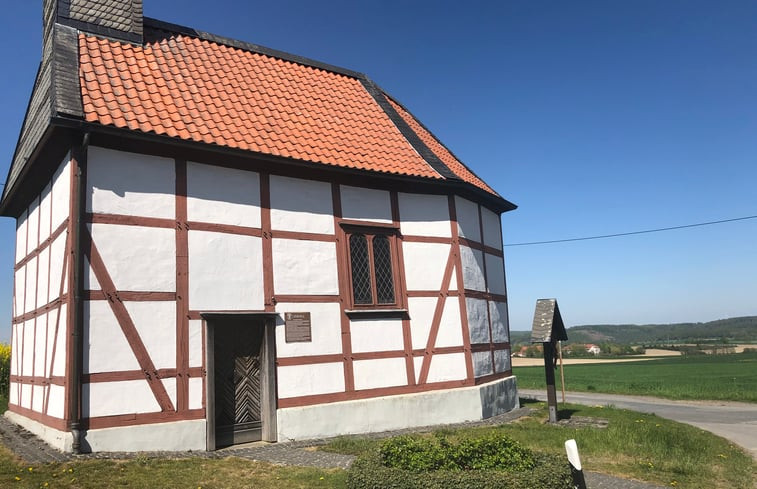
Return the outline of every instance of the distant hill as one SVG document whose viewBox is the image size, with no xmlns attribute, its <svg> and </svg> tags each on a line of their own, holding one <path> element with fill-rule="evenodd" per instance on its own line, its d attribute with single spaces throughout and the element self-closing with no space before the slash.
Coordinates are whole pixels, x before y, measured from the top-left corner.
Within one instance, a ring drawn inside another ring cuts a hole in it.
<svg viewBox="0 0 757 489">
<path fill-rule="evenodd" d="M 757 342 L 757 316 L 732 318 L 700 323 L 653 324 L 643 325 L 584 325 L 567 328 L 568 342 L 594 343 L 645 344 L 643 345 L 681 343 L 691 343 L 726 340 L 730 342 Z M 511 331 L 511 343 L 530 343 L 530 331 Z"/>
</svg>

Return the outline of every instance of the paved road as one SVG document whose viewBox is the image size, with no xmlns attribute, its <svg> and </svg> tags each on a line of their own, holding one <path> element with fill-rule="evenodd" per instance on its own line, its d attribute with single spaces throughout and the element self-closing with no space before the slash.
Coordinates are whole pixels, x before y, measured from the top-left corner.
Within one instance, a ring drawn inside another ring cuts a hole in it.
<svg viewBox="0 0 757 489">
<path fill-rule="evenodd" d="M 757 461 L 757 404 L 710 401 L 673 401 L 651 397 L 618 395 L 610 394 L 567 392 L 566 402 L 589 405 L 612 405 L 619 408 L 628 409 L 646 413 L 653 413 L 659 416 L 698 427 L 725 438 L 745 448 Z M 546 400 L 546 391 L 519 389 L 519 396 Z"/>
</svg>

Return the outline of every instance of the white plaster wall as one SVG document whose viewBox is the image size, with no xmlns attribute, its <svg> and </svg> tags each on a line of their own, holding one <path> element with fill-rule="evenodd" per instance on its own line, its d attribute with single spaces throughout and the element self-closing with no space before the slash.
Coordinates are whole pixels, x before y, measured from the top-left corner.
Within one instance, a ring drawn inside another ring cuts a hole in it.
<svg viewBox="0 0 757 489">
<path fill-rule="evenodd" d="M 65 272 L 63 269 L 63 265 L 65 253 L 66 240 L 67 238 L 66 233 L 62 233 L 50 246 L 50 286 L 48 292 L 47 302 L 50 302 L 59 296 L 61 289 L 61 281 Z M 67 290 L 67 284 L 64 283 L 64 294 Z"/>
<path fill-rule="evenodd" d="M 49 284 L 50 262 L 49 264 L 50 256 L 50 248 L 48 247 L 38 254 L 38 277 L 36 298 L 35 309 L 43 306 L 48 303 L 49 290 L 48 289 Z"/>
<path fill-rule="evenodd" d="M 40 215 L 39 204 L 39 197 L 35 197 L 30 204 L 28 212 L 28 222 L 26 255 L 30 253 L 38 246 L 39 242 L 38 240 Z"/>
<path fill-rule="evenodd" d="M 276 354 L 278 358 L 342 353 L 340 307 L 339 303 L 277 303 L 276 310 L 279 314 L 276 319 Z M 298 342 L 286 343 L 285 336 L 284 316 L 286 312 L 311 312 L 311 342 Z"/>
<path fill-rule="evenodd" d="M 49 427 L 31 419 L 13 412 L 7 411 L 4 416 L 12 422 L 24 427 L 27 430 L 40 438 L 49 444 L 54 448 L 66 452 L 71 452 L 72 438 L 70 432 L 65 432 Z"/>
<path fill-rule="evenodd" d="M 45 386 L 39 385 L 32 385 L 32 410 L 41 413 L 43 410 L 43 403 L 45 395 Z"/>
<path fill-rule="evenodd" d="M 90 417 L 109 416 L 123 414 L 159 412 L 160 408 L 146 380 L 133 380 L 126 381 L 91 383 L 82 384 L 82 417 Z"/>
<path fill-rule="evenodd" d="M 464 246 L 460 246 L 460 250 L 463 269 L 463 280 L 465 289 L 469 289 L 479 291 L 486 291 L 486 286 L 483 267 L 484 263 L 483 253 L 481 251 Z"/>
<path fill-rule="evenodd" d="M 56 340 L 56 351 L 53 363 L 52 376 L 65 376 L 66 346 L 66 341 L 67 305 L 63 304 L 60 307 L 60 320 Z"/>
<path fill-rule="evenodd" d="M 440 290 L 451 247 L 446 244 L 430 243 L 402 242 L 407 290 Z M 455 282 L 455 273 L 451 278 Z M 452 285 L 457 285 L 451 283 L 450 289 L 454 290 Z"/>
<path fill-rule="evenodd" d="M 168 378 L 166 379 L 161 379 L 161 382 L 166 391 L 171 402 L 174 407 L 177 405 L 177 386 L 175 378 Z"/>
<path fill-rule="evenodd" d="M 458 230 L 459 236 L 473 241 L 480 242 L 481 238 L 481 231 L 477 204 L 466 199 L 456 196 L 455 198 L 456 212 L 458 224 Z"/>
<path fill-rule="evenodd" d="M 19 388 L 20 384 L 15 382 L 10 382 L 9 387 L 9 403 L 15 405 L 19 405 Z"/>
<path fill-rule="evenodd" d="M 21 407 L 28 408 L 26 409 L 31 409 L 31 401 L 32 401 L 31 397 L 32 385 L 30 384 L 21 384 L 21 392 L 20 396 L 21 396 L 20 402 Z"/>
<path fill-rule="evenodd" d="M 405 358 L 386 358 L 388 359 L 362 360 L 353 362 L 354 384 L 356 390 L 361 390 L 385 387 L 408 385 Z"/>
<path fill-rule="evenodd" d="M 33 319 L 23 323 L 23 332 L 22 339 L 23 343 L 22 366 L 20 375 L 28 376 L 32 375 L 35 333 L 34 328 L 35 320 Z"/>
<path fill-rule="evenodd" d="M 432 356 L 427 381 L 430 383 L 457 380 L 464 380 L 467 375 L 465 363 L 465 353 L 453 353 L 451 354 L 436 354 Z"/>
<path fill-rule="evenodd" d="M 44 355 L 44 374 L 47 375 L 51 374 L 52 368 L 53 350 L 56 339 L 56 324 L 58 321 L 58 310 L 55 309 L 47 313 L 47 323 L 46 338 L 47 346 L 46 355 Z M 63 320 L 65 318 L 61 318 L 60 324 L 59 328 L 65 324 Z M 55 353 L 57 355 L 63 353 Z"/>
<path fill-rule="evenodd" d="M 188 397 L 189 405 L 189 409 L 200 409 L 203 407 L 204 391 L 204 387 L 203 378 L 198 377 L 194 377 L 189 379 L 189 393 Z"/>
<path fill-rule="evenodd" d="M 52 200 L 52 228 L 55 229 L 69 216 L 70 204 L 70 195 L 71 173 L 70 160 L 68 154 L 62 162 L 53 177 Z"/>
<path fill-rule="evenodd" d="M 36 297 L 38 259 L 36 256 L 26 264 L 26 275 L 25 284 L 26 288 L 25 293 L 25 311 L 28 312 L 35 310 Z"/>
<path fill-rule="evenodd" d="M 480 352 L 473 352 L 472 356 L 474 372 L 474 377 L 479 377 L 491 374 L 493 373 L 492 359 L 490 351 L 484 351 Z"/>
<path fill-rule="evenodd" d="M 176 261 L 175 240 L 175 230 L 170 229 L 104 224 L 90 224 L 92 237 L 117 290 L 134 291 L 175 291 L 175 265 Z"/>
<path fill-rule="evenodd" d="M 336 249 L 335 243 L 287 239 L 274 239 L 272 244 L 273 254 L 274 289 L 276 294 L 339 294 Z"/>
<path fill-rule="evenodd" d="M 27 224 L 27 210 L 24 210 L 17 220 L 16 225 L 16 244 L 15 263 L 20 262 L 26 255 L 26 246 Z"/>
<path fill-rule="evenodd" d="M 437 299 L 433 297 L 425 298 L 408 298 L 408 310 L 411 321 L 411 336 L 413 349 L 421 349 L 426 347 Z"/>
<path fill-rule="evenodd" d="M 489 302 L 489 308 L 492 325 L 492 330 L 493 342 L 498 343 L 509 342 L 508 331 L 508 318 L 507 303 L 501 302 Z"/>
<path fill-rule="evenodd" d="M 480 299 L 466 298 L 466 305 L 470 338 L 470 344 L 489 343 L 490 339 L 489 328 L 489 320 L 487 314 L 487 301 Z"/>
<path fill-rule="evenodd" d="M 15 286 L 14 317 L 21 316 L 26 312 L 25 309 L 26 279 L 26 271 L 24 266 L 14 272 L 15 280 Z"/>
<path fill-rule="evenodd" d="M 272 229 L 327 234 L 334 234 L 334 221 L 332 200 L 331 183 L 315 181 L 270 175 L 271 222 Z"/>
<path fill-rule="evenodd" d="M 342 185 L 340 188 L 341 195 L 342 215 L 343 219 L 376 221 L 380 222 L 391 223 L 392 221 L 390 194 L 388 191 Z"/>
<path fill-rule="evenodd" d="M 47 415 L 60 419 L 64 418 L 65 394 L 65 390 L 64 386 L 55 385 L 51 384 L 49 388 L 50 389 L 48 403 L 48 408 Z"/>
<path fill-rule="evenodd" d="M 459 306 L 459 301 L 457 297 L 447 297 L 445 302 L 435 346 L 440 347 L 459 346 L 463 346 L 463 336 L 460 311 Z"/>
<path fill-rule="evenodd" d="M 487 274 L 486 279 L 488 291 L 493 294 L 506 295 L 504 263 L 503 258 L 490 254 L 486 254 L 486 270 Z"/>
<path fill-rule="evenodd" d="M 109 451 L 114 452 L 169 451 L 198 451 L 206 449 L 206 420 L 188 420 L 174 422 L 99 429 L 86 431 L 84 440 L 93 452 Z"/>
<path fill-rule="evenodd" d="M 83 336 L 83 342 L 84 346 L 82 368 L 84 373 L 136 370 L 141 369 L 107 301 L 84 301 L 83 310 L 84 321 Z M 59 360 L 58 357 L 60 349 L 56 353 L 56 364 Z"/>
<path fill-rule="evenodd" d="M 101 290 L 101 285 L 97 279 L 91 266 L 90 260 L 86 257 L 83 257 L 84 263 L 84 268 L 85 272 L 83 275 L 83 284 L 84 290 Z"/>
<path fill-rule="evenodd" d="M 264 305 L 263 291 L 262 242 L 261 238 L 257 237 L 198 231 L 189 231 L 189 273 L 190 309 L 199 310 L 262 310 Z"/>
<path fill-rule="evenodd" d="M 350 320 L 350 332 L 353 352 L 390 351 L 403 350 L 404 346 L 402 324 L 402 319 L 379 319 L 362 318 Z"/>
<path fill-rule="evenodd" d="M 501 221 L 499 215 L 482 206 L 481 211 L 483 227 L 484 244 L 500 250 L 502 250 L 502 242 Z"/>
<path fill-rule="evenodd" d="M 187 216 L 190 221 L 208 222 L 259 228 L 261 224 L 260 201 L 260 182 L 259 173 L 189 162 L 187 166 Z"/>
<path fill-rule="evenodd" d="M 278 397 L 281 399 L 318 394 L 341 392 L 345 391 L 343 363 L 325 363 L 321 364 L 294 366 L 278 366 L 277 371 Z"/>
<path fill-rule="evenodd" d="M 87 183 L 88 187 L 86 207 L 88 212 L 167 218 L 175 218 L 175 163 L 173 159 L 130 153 L 90 146 L 88 151 L 87 172 Z"/>
<path fill-rule="evenodd" d="M 447 196 L 442 195 L 418 194 L 398 193 L 401 232 L 405 235 L 451 237 L 449 209 Z"/>
<path fill-rule="evenodd" d="M 33 371 L 35 376 L 42 376 L 45 372 L 45 353 L 47 334 L 47 314 L 44 314 L 36 318 L 35 337 L 34 342 L 36 353 L 34 356 L 34 369 Z"/>
<path fill-rule="evenodd" d="M 497 373 L 505 372 L 511 369 L 511 364 L 510 349 L 504 350 L 495 350 L 494 353 L 495 368 Z"/>
<path fill-rule="evenodd" d="M 39 238 L 39 243 L 43 242 L 51 235 L 51 212 L 52 198 L 51 194 L 52 184 L 48 183 L 42 191 L 40 199 L 40 223 L 39 227 L 40 231 Z"/>
<path fill-rule="evenodd" d="M 17 356 L 20 354 L 20 350 L 18 346 L 19 342 L 20 326 L 16 324 L 11 324 L 11 342 L 10 340 L 11 351 L 10 375 L 18 375 L 18 360 Z"/>
<path fill-rule="evenodd" d="M 374 398 L 283 409 L 277 410 L 278 441 L 301 440 L 352 434 L 402 429 L 412 427 L 429 426 L 462 422 L 482 419 L 484 413 L 499 414 L 518 407 L 516 395 L 495 406 L 487 405 L 487 393 L 493 389 L 513 394 L 516 390 L 514 376 L 504 379 L 477 386 Z"/>
<path fill-rule="evenodd" d="M 142 341 L 152 361 L 156 368 L 176 368 L 176 304 L 172 301 L 162 301 L 160 302 L 125 302 L 124 304 L 132 319 Z"/>
<path fill-rule="evenodd" d="M 203 320 L 190 320 L 188 325 L 189 339 L 188 341 L 189 345 L 189 367 L 199 367 L 203 366 L 204 357 L 203 356 Z"/>
</svg>

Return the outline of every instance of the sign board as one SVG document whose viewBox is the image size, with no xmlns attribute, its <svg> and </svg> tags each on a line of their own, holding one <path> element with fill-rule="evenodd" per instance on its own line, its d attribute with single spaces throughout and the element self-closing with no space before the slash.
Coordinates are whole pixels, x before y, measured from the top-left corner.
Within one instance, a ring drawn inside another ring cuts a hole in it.
<svg viewBox="0 0 757 489">
<path fill-rule="evenodd" d="M 287 312 L 285 315 L 285 340 L 287 343 L 298 342 L 311 342 L 311 316 L 310 312 Z"/>
</svg>

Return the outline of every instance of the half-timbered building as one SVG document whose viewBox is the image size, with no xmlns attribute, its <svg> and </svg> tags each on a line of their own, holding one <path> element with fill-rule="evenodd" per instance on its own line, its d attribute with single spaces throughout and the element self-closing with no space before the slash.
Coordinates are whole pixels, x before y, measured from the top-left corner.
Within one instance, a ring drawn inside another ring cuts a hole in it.
<svg viewBox="0 0 757 489">
<path fill-rule="evenodd" d="M 475 175 L 403 106 L 363 74 L 289 54 L 143 17 L 141 0 L 44 0 L 44 43 L 41 63 L 0 204 L 0 213 L 17 220 L 9 418 L 65 451 L 204 450 L 249 440 L 284 441 L 482 419 L 517 407 L 515 380 L 511 373 L 507 306 L 500 213 L 516 208 Z"/>
</svg>

